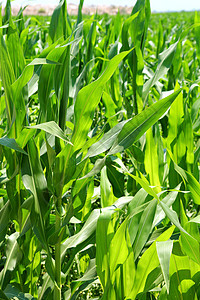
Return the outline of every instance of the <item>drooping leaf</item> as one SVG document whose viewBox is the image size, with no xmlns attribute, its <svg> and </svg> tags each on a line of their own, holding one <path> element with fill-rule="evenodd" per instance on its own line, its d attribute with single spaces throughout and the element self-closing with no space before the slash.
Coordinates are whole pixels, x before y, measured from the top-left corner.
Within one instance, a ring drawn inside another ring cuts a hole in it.
<svg viewBox="0 0 200 300">
<path fill-rule="evenodd" d="M 45 123 L 39 124 L 32 126 L 27 126 L 27 128 L 34 129 L 39 129 L 44 130 L 44 131 L 53 135 L 65 141 L 66 142 L 71 144 L 71 143 L 66 136 L 62 130 L 54 121 L 49 121 L 51 122 L 47 122 Z"/>
<path fill-rule="evenodd" d="M 28 154 L 21 148 L 20 148 L 15 140 L 16 139 L 9 138 L 5 136 L 5 137 L 0 138 L 0 145 L 7 147 L 14 150 L 22 153 L 26 155 Z"/>
</svg>

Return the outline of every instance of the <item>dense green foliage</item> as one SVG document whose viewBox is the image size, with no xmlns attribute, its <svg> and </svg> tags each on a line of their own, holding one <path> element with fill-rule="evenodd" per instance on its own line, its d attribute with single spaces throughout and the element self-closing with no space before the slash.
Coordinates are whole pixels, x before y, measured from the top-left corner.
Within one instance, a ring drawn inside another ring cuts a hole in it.
<svg viewBox="0 0 200 300">
<path fill-rule="evenodd" d="M 62 0 L 50 18 L 33 17 L 25 18 L 21 9 L 17 17 L 11 16 L 11 8 L 8 0 L 4 16 L 0 16 L 0 229 L 0 299 L 73 299 L 131 300 L 136 299 L 200 299 L 200 289 L 199 209 L 200 201 L 199 165 L 200 149 L 199 137 L 200 133 L 200 38 L 199 15 L 195 13 L 151 14 L 149 0 L 138 0 L 130 16 L 112 16 L 106 15 L 82 16 L 83 0 L 80 1 L 78 17 L 68 16 L 66 0 Z"/>
</svg>

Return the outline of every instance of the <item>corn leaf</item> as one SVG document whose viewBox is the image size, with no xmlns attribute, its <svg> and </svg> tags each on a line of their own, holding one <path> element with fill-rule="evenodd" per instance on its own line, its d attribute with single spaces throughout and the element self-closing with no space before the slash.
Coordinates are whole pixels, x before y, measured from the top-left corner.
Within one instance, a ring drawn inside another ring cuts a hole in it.
<svg viewBox="0 0 200 300">
<path fill-rule="evenodd" d="M 159 118 L 163 115 L 179 94 L 181 90 L 175 92 L 169 96 L 163 99 L 152 105 L 133 118 L 128 122 L 126 123 L 116 139 L 110 151 L 109 152 L 110 155 L 115 153 L 120 152 L 129 147 L 143 135 Z"/>
<path fill-rule="evenodd" d="M 157 242 L 156 243 L 156 247 L 158 256 L 162 271 L 166 286 L 168 294 L 169 294 L 169 287 L 170 283 L 169 274 L 170 260 L 172 252 L 173 245 L 173 241 L 169 240 L 171 241 Z"/>
<path fill-rule="evenodd" d="M 94 111 L 100 100 L 103 92 L 105 83 L 109 80 L 121 61 L 130 51 L 126 51 L 116 56 L 111 60 L 109 62 L 106 69 L 102 75 L 94 82 L 83 88 L 79 93 L 76 100 L 75 105 L 74 111 L 75 115 L 75 125 L 71 142 L 72 142 L 74 146 L 74 150 L 80 149 L 85 143 L 88 132 L 93 120 Z"/>
</svg>

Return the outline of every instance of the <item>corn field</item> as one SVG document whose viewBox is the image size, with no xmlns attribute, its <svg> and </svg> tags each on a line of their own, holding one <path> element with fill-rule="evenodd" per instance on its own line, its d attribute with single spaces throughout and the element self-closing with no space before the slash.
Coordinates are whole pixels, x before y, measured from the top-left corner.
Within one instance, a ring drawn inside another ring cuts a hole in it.
<svg viewBox="0 0 200 300">
<path fill-rule="evenodd" d="M 145 300 L 149 299 L 170 300 L 200 300 L 200 216 L 199 212 L 200 194 L 200 13 L 151 14 L 150 0 L 137 0 L 130 16 L 118 14 L 114 16 L 101 15 L 86 16 L 82 15 L 83 0 L 79 4 L 77 17 L 67 14 L 67 0 L 61 0 L 50 18 L 24 17 L 22 8 L 16 17 L 11 15 L 11 4 L 8 0 L 3 14 L 0 5 L 0 299 L 74 300 L 79 299 L 126 300 Z"/>
</svg>

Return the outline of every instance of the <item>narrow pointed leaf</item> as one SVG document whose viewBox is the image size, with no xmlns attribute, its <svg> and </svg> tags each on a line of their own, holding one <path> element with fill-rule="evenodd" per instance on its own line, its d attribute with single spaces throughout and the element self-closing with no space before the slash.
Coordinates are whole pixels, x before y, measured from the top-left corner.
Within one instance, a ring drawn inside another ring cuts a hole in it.
<svg viewBox="0 0 200 300">
<path fill-rule="evenodd" d="M 137 259 L 148 238 L 151 232 L 153 222 L 156 210 L 157 205 L 157 201 L 156 199 L 152 201 L 151 201 L 147 207 L 145 209 L 141 217 L 137 233 L 133 246 L 134 252 L 134 256 L 135 260 Z"/>
<path fill-rule="evenodd" d="M 44 227 L 44 220 L 43 216 L 44 216 L 48 208 L 48 204 L 47 199 L 48 195 L 47 190 L 47 185 L 39 158 L 37 149 L 35 144 L 33 140 L 28 141 L 28 158 L 30 159 L 24 158 L 22 169 L 22 179 L 25 186 L 28 190 L 30 190 L 34 197 L 34 202 L 32 207 L 31 214 L 32 224 L 37 236 L 47 251 L 47 244 L 45 232 Z"/>
<path fill-rule="evenodd" d="M 159 260 L 157 255 L 156 246 L 156 242 L 165 241 L 167 241 L 171 236 L 173 232 L 175 227 L 173 226 L 172 226 L 157 238 L 157 239 L 144 253 L 140 259 L 138 265 L 137 264 L 135 283 L 132 290 L 130 294 L 126 299 L 135 299 L 138 293 L 142 293 L 144 290 L 146 281 L 148 276 L 153 270 L 159 266 Z"/>
<path fill-rule="evenodd" d="M 68 139 L 62 130 L 54 121 L 50 121 L 45 123 L 39 124 L 32 126 L 27 126 L 27 128 L 34 129 L 40 129 L 59 138 L 72 145 L 72 144 Z"/>
<path fill-rule="evenodd" d="M 198 264 L 200 265 L 200 247 L 199 243 L 196 239 L 189 235 L 183 232 L 181 232 L 181 237 L 180 242 L 181 240 L 182 251 L 187 254 L 190 258 Z"/>
<path fill-rule="evenodd" d="M 84 145 L 90 126 L 92 125 L 94 112 L 100 100 L 106 83 L 110 78 L 113 74 L 121 61 L 131 51 L 127 51 L 119 54 L 109 61 L 106 69 L 102 75 L 98 79 L 82 89 L 78 94 L 76 101 L 74 110 L 75 114 L 75 125 L 72 140 L 75 150 L 80 149 Z"/>
<path fill-rule="evenodd" d="M 178 44 L 178 40 L 176 43 L 172 44 L 169 48 L 165 50 L 159 55 L 159 59 L 157 68 L 154 75 L 144 84 L 143 91 L 143 99 L 145 100 L 149 92 L 151 87 L 161 78 L 166 74 L 172 63 L 174 55 L 175 52 Z"/>
<path fill-rule="evenodd" d="M 156 243 L 156 247 L 158 256 L 162 271 L 166 286 L 167 290 L 168 294 L 169 292 L 169 281 L 170 283 L 169 277 L 169 273 L 170 261 L 173 245 L 173 241 L 169 240 L 171 241 L 157 242 Z"/>
<path fill-rule="evenodd" d="M 0 137 L 0 145 L 5 146 L 16 151 L 23 153 L 23 154 L 27 155 L 27 153 L 21 148 L 20 148 L 15 140 L 15 139 L 10 138 L 6 137 L 2 137 L 1 139 Z"/>
<path fill-rule="evenodd" d="M 173 102 L 182 90 L 178 90 L 169 96 L 157 102 L 146 109 L 126 123 L 119 134 L 114 144 L 109 152 L 110 155 L 118 152 L 122 152 L 125 149 L 129 147 L 136 141 L 163 115 Z"/>
<path fill-rule="evenodd" d="M 159 205 L 161 206 L 166 215 L 175 226 L 181 231 L 188 235 L 189 235 L 181 225 L 179 221 L 177 213 L 173 210 L 168 207 L 164 202 L 160 201 Z"/>
<path fill-rule="evenodd" d="M 180 175 L 185 182 L 186 182 L 189 189 L 193 197 L 194 202 L 199 205 L 200 203 L 200 185 L 199 183 L 193 175 L 189 172 L 183 169 L 174 163 L 175 167 L 175 169 Z"/>
<path fill-rule="evenodd" d="M 13 271 L 15 268 L 18 262 L 21 257 L 21 253 L 19 245 L 17 239 L 19 237 L 19 233 L 17 232 L 16 232 L 9 236 L 7 244 L 6 253 L 6 261 L 4 267 L 1 272 L 0 275 L 0 286 L 3 290 L 5 288 L 5 284 L 9 277 L 7 279 L 8 274 L 6 273 L 9 271 Z"/>
</svg>

